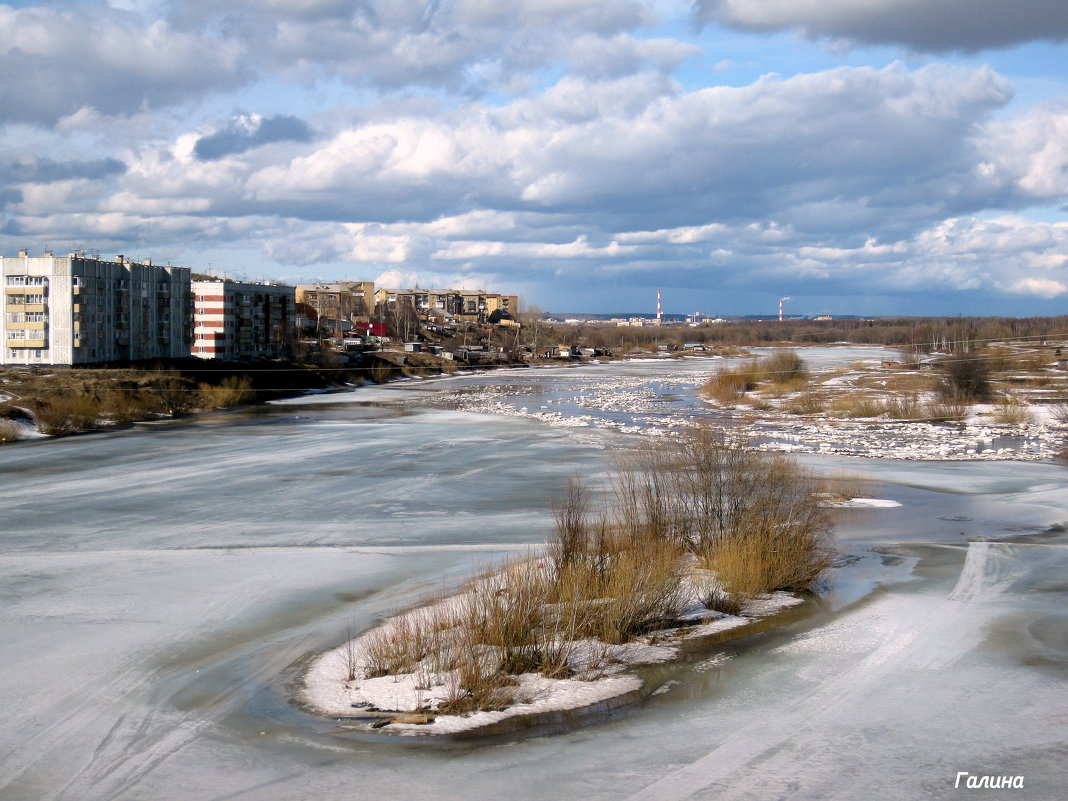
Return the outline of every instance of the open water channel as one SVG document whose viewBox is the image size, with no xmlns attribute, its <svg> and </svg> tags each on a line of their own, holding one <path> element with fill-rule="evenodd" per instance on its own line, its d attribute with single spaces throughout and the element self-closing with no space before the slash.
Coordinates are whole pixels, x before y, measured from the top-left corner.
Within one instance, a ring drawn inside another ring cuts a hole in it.
<svg viewBox="0 0 1068 801">
<path fill-rule="evenodd" d="M 538 731 L 491 741 L 437 741 L 357 736 L 290 703 L 303 662 L 340 641 L 349 622 L 361 629 L 480 564 L 542 542 L 551 526 L 550 501 L 571 474 L 603 479 L 612 454 L 649 428 L 666 428 L 704 414 L 693 386 L 717 366 L 710 359 L 521 371 L 359 390 L 172 423 L 0 448 L 0 794 L 4 801 L 404 799 L 487 801 L 502 799 L 771 799 L 1064 798 L 1068 780 L 1068 540 L 1068 468 L 1048 461 L 924 462 L 803 456 L 817 470 L 862 473 L 899 508 L 849 511 L 839 519 L 839 548 L 845 554 L 834 591 L 784 626 L 659 671 L 654 696 L 614 717 L 559 731 Z M 808 360 L 827 365 L 880 356 L 875 349 L 825 348 L 806 352 Z M 1023 777 L 1024 790 L 968 790 L 959 774 Z"/>
</svg>

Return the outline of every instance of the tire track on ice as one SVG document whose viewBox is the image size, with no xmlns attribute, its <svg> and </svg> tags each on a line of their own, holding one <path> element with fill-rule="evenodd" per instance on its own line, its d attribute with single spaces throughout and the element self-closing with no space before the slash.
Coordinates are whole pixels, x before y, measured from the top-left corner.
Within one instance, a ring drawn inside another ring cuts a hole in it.
<svg viewBox="0 0 1068 801">
<path fill-rule="evenodd" d="M 992 600 L 1009 588 L 1021 570 L 1008 545 L 986 542 L 971 542 L 957 583 L 946 598 L 900 597 L 895 600 L 914 608 L 899 616 L 897 626 L 865 659 L 814 688 L 770 718 L 763 718 L 738 730 L 705 756 L 628 796 L 626 801 L 684 801 L 711 785 L 720 782 L 768 751 L 789 740 L 805 741 L 815 724 L 854 704 L 859 696 L 871 686 L 901 668 L 937 669 L 950 665 L 979 643 L 983 632 L 976 630 L 983 617 L 973 608 L 978 604 Z"/>
</svg>

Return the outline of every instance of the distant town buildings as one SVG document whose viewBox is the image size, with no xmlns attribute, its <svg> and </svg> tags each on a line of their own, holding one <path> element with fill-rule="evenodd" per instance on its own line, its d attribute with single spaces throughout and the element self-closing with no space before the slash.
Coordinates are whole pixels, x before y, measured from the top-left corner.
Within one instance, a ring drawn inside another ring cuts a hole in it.
<svg viewBox="0 0 1068 801">
<path fill-rule="evenodd" d="M 111 261 L 74 253 L 60 258 L 49 254 L 33 258 L 24 250 L 16 257 L 0 257 L 0 277 L 4 290 L 4 312 L 0 327 L 0 365 L 86 365 L 100 362 L 176 358 L 190 355 L 192 312 L 190 298 L 190 273 L 189 268 L 152 265 L 151 261 L 133 262 L 120 255 Z"/>
<path fill-rule="evenodd" d="M 375 291 L 375 299 L 378 304 L 408 305 L 420 316 L 438 316 L 472 322 L 495 322 L 501 319 L 515 319 L 518 315 L 518 296 L 487 293 L 480 290 L 431 289 L 383 289 Z"/>
<path fill-rule="evenodd" d="M 290 354 L 296 323 L 295 287 L 262 283 L 251 284 L 220 280 L 191 282 L 194 301 L 194 337 L 192 355 L 199 358 L 238 361 L 250 361 L 279 358 Z"/>
<path fill-rule="evenodd" d="M 353 323 L 368 323 L 375 310 L 376 293 L 373 282 L 335 282 L 333 283 L 299 284 L 295 286 L 295 297 L 305 324 L 315 327 L 327 327 L 331 330 L 341 332 L 349 329 Z"/>
<path fill-rule="evenodd" d="M 4 290 L 4 313 L 0 323 L 0 365 L 86 365 L 193 357 L 229 361 L 253 361 L 289 357 L 302 329 L 344 341 L 344 336 L 391 335 L 409 339 L 421 323 L 473 322 L 511 324 L 518 315 L 518 296 L 471 290 L 376 289 L 372 281 L 350 281 L 289 286 L 218 279 L 192 281 L 189 267 L 155 266 L 150 260 L 134 261 L 120 255 L 111 260 L 76 252 L 60 258 L 49 253 L 35 258 L 22 250 L 17 257 L 0 257 L 0 282 Z"/>
</svg>

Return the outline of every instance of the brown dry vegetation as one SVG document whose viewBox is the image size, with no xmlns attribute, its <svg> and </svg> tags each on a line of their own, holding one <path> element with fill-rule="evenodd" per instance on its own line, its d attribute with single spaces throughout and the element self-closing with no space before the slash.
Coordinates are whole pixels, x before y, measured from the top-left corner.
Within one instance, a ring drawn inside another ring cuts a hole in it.
<svg viewBox="0 0 1068 801">
<path fill-rule="evenodd" d="M 594 510 L 580 484 L 572 481 L 555 510 L 556 526 L 543 559 L 528 555 L 477 576 L 450 602 L 442 596 L 420 608 L 393 618 L 363 638 L 366 677 L 414 673 L 425 677 L 422 684 L 445 683 L 450 691 L 439 711 L 453 713 L 500 708 L 516 701 L 516 675 L 536 671 L 553 678 L 571 675 L 577 642 L 594 638 L 603 643 L 624 643 L 657 630 L 677 625 L 688 582 L 700 583 L 709 606 L 736 613 L 750 598 L 776 590 L 808 591 L 819 585 L 831 562 L 831 524 L 818 502 L 819 483 L 786 457 L 760 454 L 715 432 L 698 431 L 690 438 L 631 454 L 618 465 L 612 503 Z"/>
<path fill-rule="evenodd" d="M 1042 403 L 1058 403 L 1065 377 L 1055 366 L 1053 349 L 997 347 L 971 348 L 941 358 L 932 369 L 919 370 L 890 366 L 876 367 L 869 364 L 859 364 L 814 378 L 793 376 L 785 358 L 798 358 L 791 351 L 779 351 L 764 360 L 750 361 L 712 376 L 701 389 L 701 393 L 728 408 L 741 403 L 755 411 L 777 412 L 802 416 L 826 415 L 843 418 L 954 423 L 966 420 L 972 404 L 994 400 L 996 407 L 991 417 L 996 424 L 1014 426 L 1034 422 L 1028 399 L 1012 390 L 1035 390 L 1031 403 L 1040 396 Z M 840 379 L 829 386 L 830 378 Z"/>
<path fill-rule="evenodd" d="M 998 401 L 995 407 L 994 416 L 995 422 L 1002 425 L 1023 425 L 1033 421 L 1033 415 L 1027 403 L 1009 394 L 1004 394 Z"/>
<path fill-rule="evenodd" d="M 251 389 L 251 379 L 247 376 L 228 376 L 218 384 L 200 383 L 197 404 L 202 409 L 222 409 L 249 402 L 254 399 L 254 394 Z"/>
<path fill-rule="evenodd" d="M 749 360 L 736 367 L 723 369 L 712 375 L 700 389 L 701 393 L 725 404 L 733 403 L 745 394 L 758 388 L 775 397 L 802 391 L 808 385 L 809 376 L 803 360 L 794 350 L 779 350 L 761 359 Z"/>
<path fill-rule="evenodd" d="M 0 370 L 4 390 L 14 396 L 13 400 L 0 404 L 0 422 L 9 417 L 28 416 L 18 408 L 28 410 L 36 419 L 40 431 L 57 436 L 105 427 L 124 426 L 138 420 L 152 419 L 162 415 L 179 416 L 191 412 L 225 408 L 263 398 L 288 395 L 305 388 L 328 386 L 328 379 L 316 369 L 293 365 L 272 365 L 271 369 L 242 372 L 240 368 L 197 363 L 180 367 L 151 369 L 129 368 L 56 369 L 52 371 L 13 369 Z"/>
</svg>

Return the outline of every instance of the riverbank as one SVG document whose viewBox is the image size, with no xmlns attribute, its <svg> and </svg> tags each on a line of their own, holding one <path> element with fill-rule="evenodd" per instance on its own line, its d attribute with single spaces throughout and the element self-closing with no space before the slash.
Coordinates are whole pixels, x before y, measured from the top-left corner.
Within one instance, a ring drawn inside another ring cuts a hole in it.
<svg viewBox="0 0 1068 801">
<path fill-rule="evenodd" d="M 198 359 L 176 360 L 150 367 L 139 366 L 84 368 L 7 368 L 0 370 L 0 444 L 6 443 L 126 428 L 135 423 L 179 418 L 241 405 L 260 404 L 317 392 L 346 391 L 366 385 L 386 384 L 412 378 L 428 378 L 527 367 L 541 368 L 580 365 L 597 361 L 584 356 L 566 360 L 548 359 L 530 363 L 459 363 L 429 354 L 383 351 L 364 354 L 358 361 L 348 362 L 338 358 L 336 364 L 314 364 L 280 361 L 257 363 L 206 362 Z"/>
</svg>

